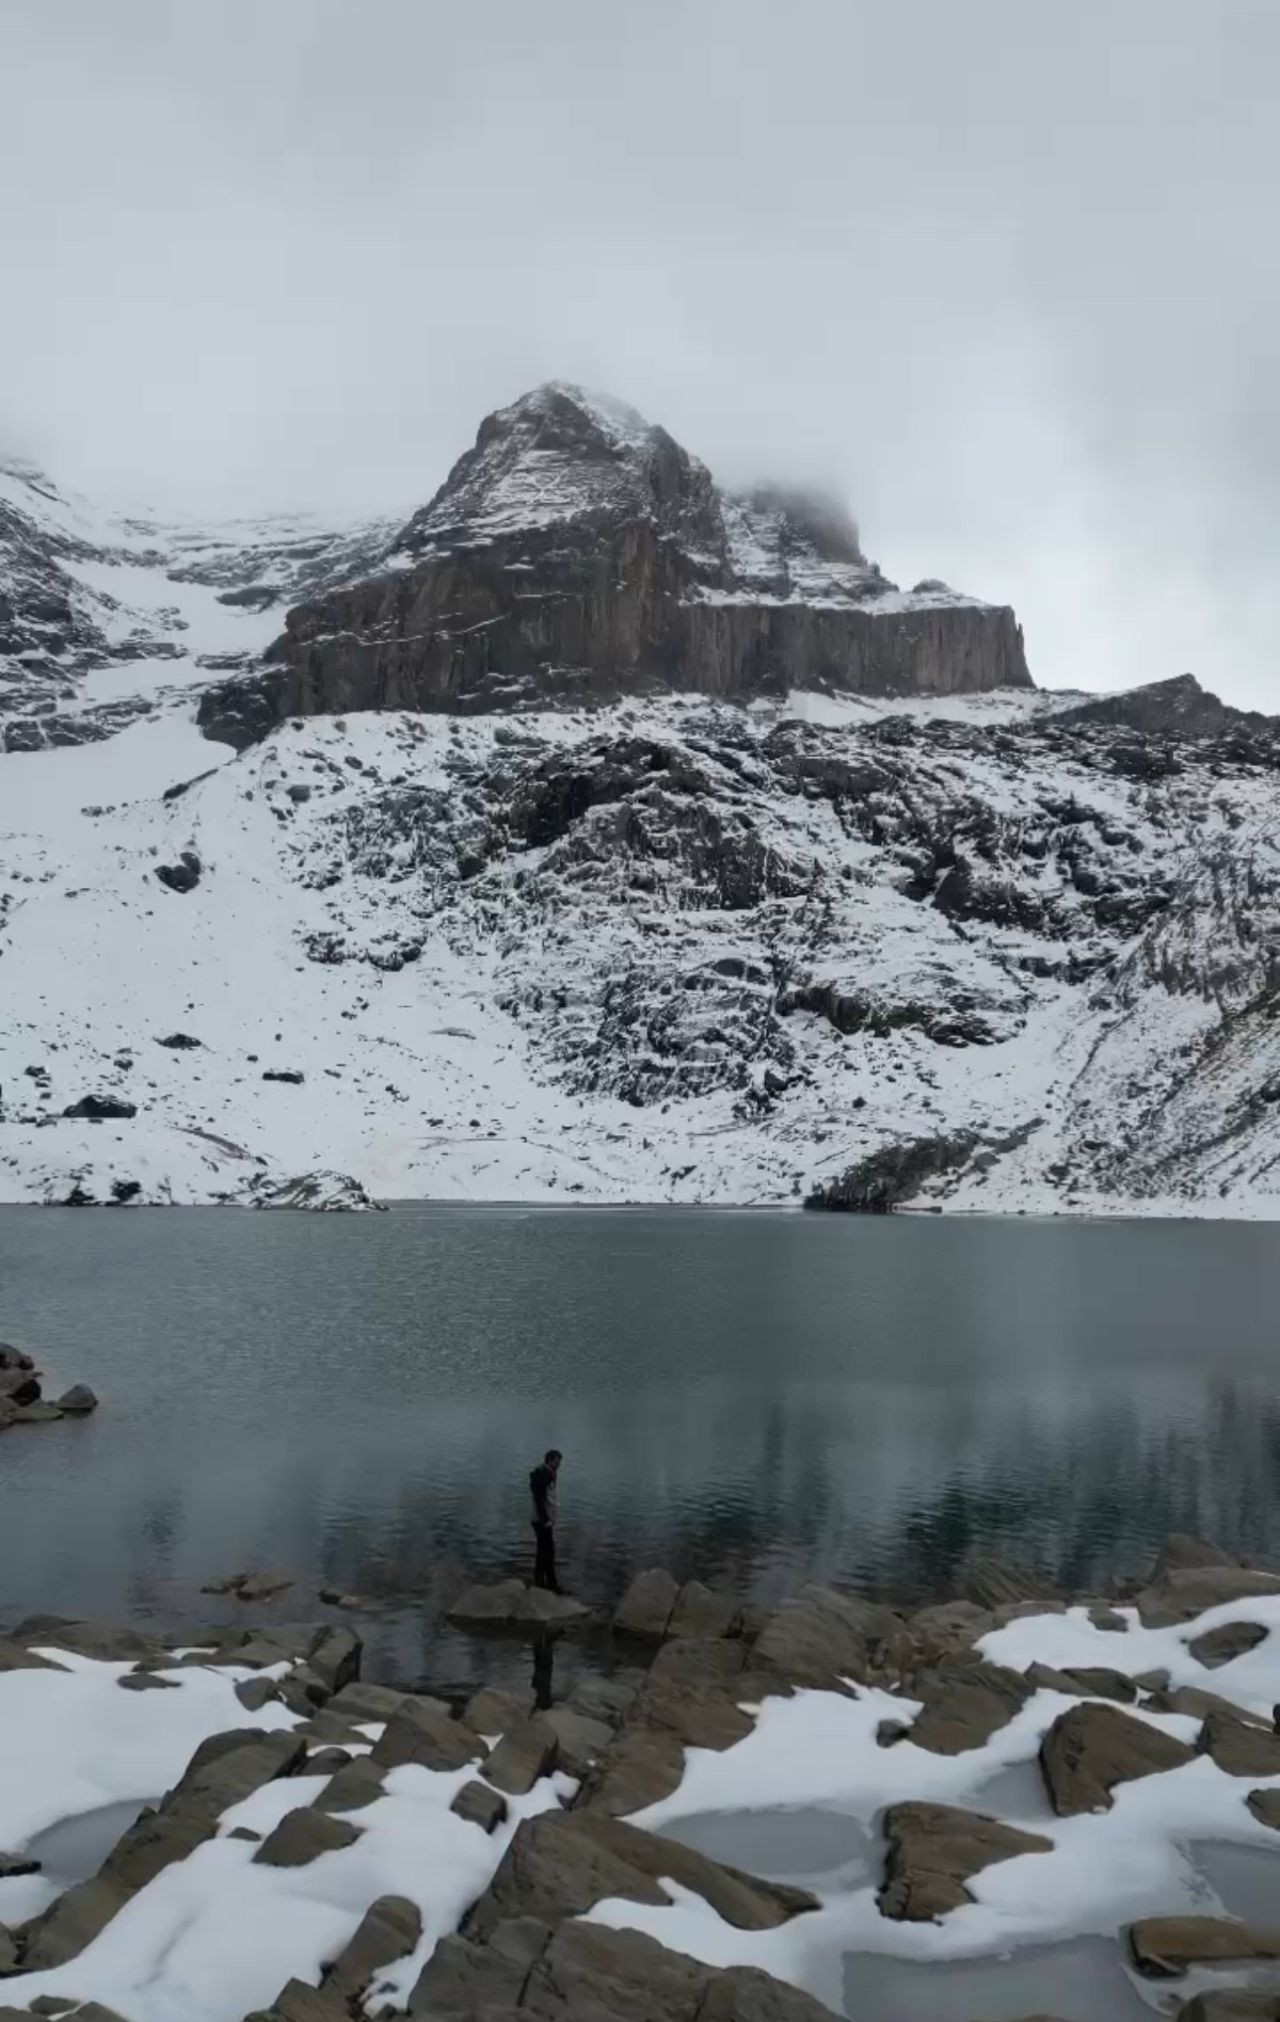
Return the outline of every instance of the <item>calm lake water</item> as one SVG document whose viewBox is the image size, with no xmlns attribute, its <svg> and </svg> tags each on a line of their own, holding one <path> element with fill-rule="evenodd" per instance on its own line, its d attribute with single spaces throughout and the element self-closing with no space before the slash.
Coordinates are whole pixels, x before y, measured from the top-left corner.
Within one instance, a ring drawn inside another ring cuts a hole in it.
<svg viewBox="0 0 1280 2022">
<path fill-rule="evenodd" d="M 201 1581 L 250 1566 L 293 1574 L 295 1590 L 255 1619 L 314 1618 L 319 1585 L 355 1590 L 383 1603 L 367 1623 L 370 1673 L 459 1683 L 496 1672 L 491 1646 L 439 1633 L 436 1617 L 464 1581 L 528 1567 L 527 1470 L 550 1443 L 564 1448 L 560 1552 L 570 1588 L 603 1603 L 648 1562 L 765 1599 L 816 1576 L 916 1599 L 941 1592 L 972 1544 L 1008 1549 L 1081 1586 L 1143 1565 L 1168 1528 L 1194 1529 L 1253 1553 L 1280 1551 L 1276 1487 L 1280 1442 L 1280 1231 L 1258 1225 L 825 1218 L 791 1214 L 401 1207 L 384 1216 L 337 1217 L 208 1210 L 104 1212 L 0 1209 L 0 1337 L 33 1351 L 51 1392 L 83 1378 L 103 1399 L 93 1420 L 13 1431 L 0 1440 L 0 1626 L 37 1611 L 178 1624 L 234 1617 L 236 1604 L 200 1597 Z"/>
</svg>

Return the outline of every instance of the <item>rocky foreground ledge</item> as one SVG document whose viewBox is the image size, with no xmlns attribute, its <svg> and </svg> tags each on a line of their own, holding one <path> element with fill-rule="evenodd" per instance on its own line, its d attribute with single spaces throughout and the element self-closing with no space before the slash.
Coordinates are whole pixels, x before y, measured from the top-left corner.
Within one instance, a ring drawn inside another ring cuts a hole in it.
<svg viewBox="0 0 1280 2022">
<path fill-rule="evenodd" d="M 88 1386 L 77 1383 L 55 1400 L 46 1399 L 43 1394 L 41 1373 L 30 1354 L 0 1342 L 0 1433 L 18 1425 L 50 1423 L 68 1416 L 85 1417 L 97 1408 L 98 1398 Z"/>
<path fill-rule="evenodd" d="M 218 1628 L 177 1641 L 47 1616 L 18 1625 L 0 1647 L 0 2018 L 75 2015 L 82 2022 L 348 2022 L 361 2015 L 511 2022 L 822 2022 L 836 2003 L 860 2018 L 859 1983 L 872 1958 L 969 1959 L 1054 1943 L 1070 1932 L 1110 1933 L 1117 2007 L 1136 1990 L 1181 2022 L 1278 2022 L 1280 1927 L 1256 1928 L 1197 1880 L 1192 1850 L 1207 1841 L 1280 1854 L 1280 1577 L 1191 1538 L 1173 1538 L 1145 1586 L 1071 1600 L 1006 1563 L 974 1561 L 959 1598 L 907 1614 L 856 1595 L 812 1586 L 759 1617 L 712 1590 L 652 1570 L 637 1577 L 612 1619 L 618 1669 L 579 1679 L 563 1703 L 536 1709 L 530 1696 L 485 1687 L 463 1705 L 360 1680 L 361 1643 L 347 1627 Z M 719 1813 L 726 1822 L 818 1805 L 875 1849 L 865 1877 L 845 1862 L 809 1879 L 749 1872 L 682 1843 L 682 1821 Z M 41 1870 L 49 1828 L 143 1793 L 153 1799 L 87 1880 Z M 567 1631 L 586 1612 L 507 1583 L 459 1596 L 455 1609 L 473 1625 Z M 1041 2006 L 1085 2022 L 1069 1985 L 1048 1973 Z"/>
</svg>

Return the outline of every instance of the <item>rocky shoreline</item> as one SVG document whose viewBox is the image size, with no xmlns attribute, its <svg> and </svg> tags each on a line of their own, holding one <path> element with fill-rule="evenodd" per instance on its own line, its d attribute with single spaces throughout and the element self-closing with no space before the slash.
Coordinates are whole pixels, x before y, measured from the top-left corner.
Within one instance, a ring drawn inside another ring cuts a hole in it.
<svg viewBox="0 0 1280 2022">
<path fill-rule="evenodd" d="M 85 1417 L 97 1409 L 98 1399 L 87 1385 L 77 1383 L 52 1402 L 42 1395 L 42 1374 L 28 1353 L 0 1342 L 0 1434 L 17 1425 L 50 1423 L 65 1417 Z"/>
<path fill-rule="evenodd" d="M 1279 1698 L 1280 1575 L 1189 1537 L 1171 1538 L 1147 1581 L 1075 1598 L 1004 1560 L 971 1559 L 955 1598 L 907 1613 L 851 1593 L 813 1586 L 765 1611 L 656 1568 L 637 1574 L 609 1621 L 615 1669 L 577 1678 L 566 1698 L 484 1687 L 461 1703 L 360 1680 L 361 1640 L 347 1625 L 221 1627 L 176 1638 L 40 1616 L 0 1637 L 0 1770 L 10 1704 L 37 1709 L 93 1687 L 106 1707 L 104 1733 L 133 1719 L 120 1694 L 157 1723 L 200 1699 L 198 1742 L 93 1873 L 0 1931 L 0 2022 L 37 2014 L 151 2022 L 170 1938 L 152 1971 L 145 1934 L 184 1875 L 207 1874 L 198 1898 L 214 1920 L 220 1886 L 342 1901 L 342 1943 L 299 1941 L 291 1975 L 256 1996 L 252 2022 L 347 2022 L 360 2015 L 556 2022 L 820 2022 L 835 2011 L 814 1995 L 823 1943 L 842 1945 L 853 2015 L 860 1958 L 901 1949 L 891 1927 L 944 1935 L 977 1924 L 1006 1886 L 1026 1928 L 1072 1928 L 1067 1858 L 1095 1867 L 1122 1829 L 1121 1863 L 1140 1871 L 1145 1832 L 1173 1845 L 1217 1834 L 1265 1851 L 1280 1828 L 1280 1736 L 1268 1697 Z M 1275 2022 L 1280 2015 L 1280 1933 L 1167 1885 L 1111 1904 L 1115 1983 L 1183 2022 Z M 760 1815 L 762 1780 L 796 1807 L 821 1788 L 847 1822 L 862 1805 L 879 1867 L 862 1892 L 814 1886 L 713 1858 L 680 1839 L 682 1815 L 697 1813 L 739 1764 L 742 1796 L 726 1816 Z M 451 1620 L 546 1641 L 593 1622 L 590 1608 L 507 1581 L 458 1594 Z M 39 1858 L 6 1838 L 6 1779 L 0 1779 L 0 1888 L 39 1885 Z M 1040 1788 L 1011 1806 L 953 1801 L 1016 1769 Z M 828 1754 L 787 1787 L 779 1761 L 807 1737 Z M 119 1963 L 124 1929 L 141 1932 L 138 2002 Z M 456 1914 L 442 1912 L 436 1847 L 458 1872 Z M 1086 2022 L 1068 1986 L 1045 1985 L 1041 2007 Z M 666 1928 L 705 1941 L 706 1957 L 657 1935 Z M 231 2015 L 213 1986 L 191 2013 Z"/>
</svg>

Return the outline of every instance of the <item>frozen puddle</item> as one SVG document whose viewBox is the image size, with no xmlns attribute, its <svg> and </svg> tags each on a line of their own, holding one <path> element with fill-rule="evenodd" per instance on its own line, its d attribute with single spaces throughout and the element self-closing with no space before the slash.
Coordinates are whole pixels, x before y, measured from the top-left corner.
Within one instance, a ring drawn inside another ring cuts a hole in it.
<svg viewBox="0 0 1280 2022">
<path fill-rule="evenodd" d="M 1051 2015 L 1065 2022 L 1151 2022 L 1170 1983 L 1154 1983 L 1150 1998 L 1144 1999 L 1124 1965 L 1117 1941 L 1090 1936 L 1054 1945 L 1025 1947 L 1005 1956 L 926 1963 L 864 1952 L 845 1956 L 843 2011 L 858 2022 L 975 2022 L 1016 2022 L 1016 2018 Z"/>
<path fill-rule="evenodd" d="M 42 1878 L 58 1893 L 94 1876 L 122 1836 L 152 1800 L 139 1798 L 110 1803 L 60 1821 L 32 1838 L 24 1853 L 41 1863 Z"/>
<path fill-rule="evenodd" d="M 1189 1845 L 1186 1852 L 1198 1876 L 1206 1883 L 1226 1913 L 1268 1930 L 1280 1922 L 1280 1850 L 1231 1842 L 1197 1842 Z"/>
<path fill-rule="evenodd" d="M 1043 1824 L 1054 1817 L 1037 1759 L 1013 1764 L 998 1771 L 962 1801 L 964 1808 L 1017 1824 Z"/>
<path fill-rule="evenodd" d="M 709 1857 L 769 1879 L 782 1881 L 823 1876 L 844 1890 L 879 1883 L 883 1864 L 883 1843 L 860 1820 L 848 1814 L 819 1807 L 795 1807 L 696 1814 L 662 1825 L 664 1835 Z"/>
</svg>

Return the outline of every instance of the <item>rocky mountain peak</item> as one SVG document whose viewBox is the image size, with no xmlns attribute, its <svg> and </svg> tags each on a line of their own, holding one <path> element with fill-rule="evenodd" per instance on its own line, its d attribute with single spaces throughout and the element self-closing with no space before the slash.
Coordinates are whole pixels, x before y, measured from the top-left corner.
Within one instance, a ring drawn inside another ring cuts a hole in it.
<svg viewBox="0 0 1280 2022">
<path fill-rule="evenodd" d="M 436 495 L 406 526 L 400 546 L 414 558 L 466 545 L 576 526 L 581 530 L 626 519 L 647 518 L 664 534 L 720 555 L 724 545 L 710 472 L 667 433 L 624 403 L 557 380 L 539 386 L 483 419 L 473 447 L 460 457 Z"/>
</svg>

